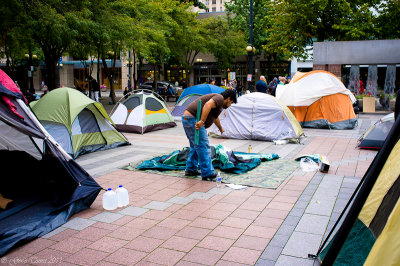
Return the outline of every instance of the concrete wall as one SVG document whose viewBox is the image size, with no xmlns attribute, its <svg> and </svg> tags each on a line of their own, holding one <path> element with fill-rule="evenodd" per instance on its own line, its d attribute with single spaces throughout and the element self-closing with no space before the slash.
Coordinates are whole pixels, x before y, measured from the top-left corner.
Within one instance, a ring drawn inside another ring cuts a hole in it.
<svg viewBox="0 0 400 266">
<path fill-rule="evenodd" d="M 313 52 L 314 56 L 313 61 L 314 65 L 335 64 L 379 64 L 393 64 L 400 63 L 400 39 L 396 39 L 392 40 L 382 40 L 360 41 L 343 41 L 331 42 L 314 42 L 314 50 Z"/>
</svg>

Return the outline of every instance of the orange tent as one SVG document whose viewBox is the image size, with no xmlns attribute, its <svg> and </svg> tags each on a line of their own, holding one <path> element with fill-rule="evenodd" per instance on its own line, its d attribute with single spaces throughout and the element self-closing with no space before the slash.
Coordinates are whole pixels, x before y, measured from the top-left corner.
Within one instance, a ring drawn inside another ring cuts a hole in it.
<svg viewBox="0 0 400 266">
<path fill-rule="evenodd" d="M 286 85 L 279 85 L 275 96 L 289 108 L 303 127 L 341 129 L 352 129 L 357 125 L 357 121 L 352 104 L 355 102 L 355 97 L 336 76 L 329 72 L 317 70 L 306 73 L 297 72 L 294 76 L 290 84 Z"/>
</svg>

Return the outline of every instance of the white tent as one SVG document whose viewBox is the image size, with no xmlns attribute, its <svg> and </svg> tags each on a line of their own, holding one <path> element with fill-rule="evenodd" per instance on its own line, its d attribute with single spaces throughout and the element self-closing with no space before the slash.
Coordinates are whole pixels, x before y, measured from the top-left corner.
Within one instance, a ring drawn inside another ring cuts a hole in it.
<svg viewBox="0 0 400 266">
<path fill-rule="evenodd" d="M 110 118 L 114 121 L 118 130 L 124 132 L 138 133 L 142 134 L 147 132 L 164 129 L 176 126 L 171 114 L 167 107 L 165 102 L 159 95 L 149 91 L 142 90 L 133 94 L 128 98 L 119 103 Z"/>
<path fill-rule="evenodd" d="M 276 92 L 276 96 L 281 102 L 287 106 L 309 106 L 322 97 L 339 93 L 342 94 L 348 95 L 353 104 L 356 100 L 354 96 L 344 85 L 338 78 L 329 72 L 317 70 L 305 73 L 297 72 L 289 84 L 282 86 L 277 86 Z"/>
<path fill-rule="evenodd" d="M 285 139 L 294 140 L 298 140 L 303 133 L 302 129 L 298 122 L 289 109 L 274 97 L 264 93 L 257 92 L 244 95 L 238 98 L 238 102 L 220 114 L 219 118 L 224 131 L 222 136 L 230 138 L 241 139 L 252 139 L 272 141 Z M 214 134 L 221 134 L 214 124 L 209 130 Z"/>
</svg>

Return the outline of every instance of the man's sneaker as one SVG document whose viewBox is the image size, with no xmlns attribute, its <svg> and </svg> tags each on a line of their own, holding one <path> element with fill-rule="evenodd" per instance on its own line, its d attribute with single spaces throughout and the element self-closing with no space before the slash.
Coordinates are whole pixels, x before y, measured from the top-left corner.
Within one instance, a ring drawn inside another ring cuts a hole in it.
<svg viewBox="0 0 400 266">
<path fill-rule="evenodd" d="M 196 170 L 197 171 L 195 171 L 185 170 L 185 176 L 196 176 L 201 174 Z"/>
<path fill-rule="evenodd" d="M 218 175 L 219 177 L 220 173 L 216 172 L 215 171 L 212 175 L 204 177 L 202 177 L 202 180 L 207 181 L 205 180 L 209 180 L 211 181 L 217 178 Z"/>
</svg>

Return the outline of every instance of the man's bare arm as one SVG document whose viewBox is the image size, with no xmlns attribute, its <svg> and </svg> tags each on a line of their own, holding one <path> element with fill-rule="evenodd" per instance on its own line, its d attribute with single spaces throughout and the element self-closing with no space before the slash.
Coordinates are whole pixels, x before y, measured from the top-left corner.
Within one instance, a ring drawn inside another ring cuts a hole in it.
<svg viewBox="0 0 400 266">
<path fill-rule="evenodd" d="M 211 109 L 216 108 L 216 104 L 214 100 L 212 99 L 210 99 L 210 100 L 206 102 L 203 108 L 201 115 L 201 120 L 195 124 L 196 129 L 198 129 L 202 127 L 207 119 L 208 116 L 211 110 Z"/>
<path fill-rule="evenodd" d="M 224 131 L 220 122 L 219 117 L 216 119 L 215 119 L 214 123 L 218 128 L 222 135 Z"/>
</svg>

